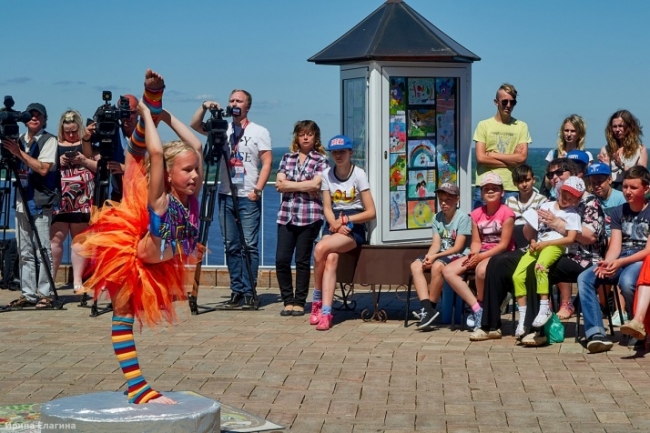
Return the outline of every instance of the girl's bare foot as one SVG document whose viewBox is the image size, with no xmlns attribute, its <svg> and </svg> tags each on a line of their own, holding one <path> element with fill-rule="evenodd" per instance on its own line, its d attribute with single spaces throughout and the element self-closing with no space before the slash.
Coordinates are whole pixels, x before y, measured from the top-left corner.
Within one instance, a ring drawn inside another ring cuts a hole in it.
<svg viewBox="0 0 650 433">
<path fill-rule="evenodd" d="M 146 403 L 168 404 L 168 405 L 173 404 L 177 404 L 177 401 L 163 395 L 160 395 L 162 396 L 150 400 Z"/>
<path fill-rule="evenodd" d="M 164 88 L 164 79 L 161 75 L 156 72 L 152 71 L 151 69 L 147 69 L 145 73 L 145 88 L 154 91 Z"/>
</svg>

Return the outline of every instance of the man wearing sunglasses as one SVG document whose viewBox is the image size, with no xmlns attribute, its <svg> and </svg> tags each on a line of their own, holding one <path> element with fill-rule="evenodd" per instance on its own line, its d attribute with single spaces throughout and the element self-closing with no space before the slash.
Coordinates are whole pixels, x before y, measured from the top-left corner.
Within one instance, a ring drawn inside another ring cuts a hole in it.
<svg viewBox="0 0 650 433">
<path fill-rule="evenodd" d="M 479 185 L 484 174 L 491 171 L 498 173 L 504 183 L 504 202 L 508 197 L 516 195 L 518 191 L 513 181 L 511 172 L 514 167 L 527 161 L 528 146 L 532 141 L 526 123 L 511 116 L 517 101 L 517 92 L 514 86 L 506 83 L 499 87 L 494 102 L 497 108 L 497 112 L 495 116 L 479 122 L 475 131 L 474 136 L 477 165 L 476 170 L 475 185 Z M 483 205 L 479 188 L 475 186 L 473 209 Z"/>
</svg>

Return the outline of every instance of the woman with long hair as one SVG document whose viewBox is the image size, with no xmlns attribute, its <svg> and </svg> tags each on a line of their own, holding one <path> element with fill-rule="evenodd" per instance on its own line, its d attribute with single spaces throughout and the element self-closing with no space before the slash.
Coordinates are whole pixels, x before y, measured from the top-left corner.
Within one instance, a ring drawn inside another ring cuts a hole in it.
<svg viewBox="0 0 650 433">
<path fill-rule="evenodd" d="M 617 189 L 621 190 L 624 171 L 636 165 L 641 165 L 647 168 L 648 160 L 648 155 L 646 147 L 641 143 L 642 132 L 642 128 L 637 118 L 627 110 L 619 110 L 611 115 L 605 130 L 605 135 L 607 143 L 601 150 L 598 156 L 599 161 L 610 164 L 613 179 L 612 186 Z"/>
</svg>

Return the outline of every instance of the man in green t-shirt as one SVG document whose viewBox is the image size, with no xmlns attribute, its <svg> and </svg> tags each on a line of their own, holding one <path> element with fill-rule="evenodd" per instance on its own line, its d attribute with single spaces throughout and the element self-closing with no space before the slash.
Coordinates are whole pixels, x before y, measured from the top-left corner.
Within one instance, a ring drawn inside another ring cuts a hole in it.
<svg viewBox="0 0 650 433">
<path fill-rule="evenodd" d="M 494 103 L 498 109 L 495 116 L 479 122 L 474 133 L 475 149 L 477 164 L 476 170 L 475 185 L 479 185 L 484 174 L 491 171 L 496 172 L 503 180 L 504 193 L 503 201 L 509 197 L 517 194 L 518 190 L 512 181 L 511 170 L 516 166 L 526 162 L 528 153 L 528 146 L 532 141 L 526 123 L 511 116 L 517 101 L 517 91 L 513 85 L 505 83 L 498 89 Z M 475 186 L 473 209 L 483 204 L 479 188 Z"/>
</svg>

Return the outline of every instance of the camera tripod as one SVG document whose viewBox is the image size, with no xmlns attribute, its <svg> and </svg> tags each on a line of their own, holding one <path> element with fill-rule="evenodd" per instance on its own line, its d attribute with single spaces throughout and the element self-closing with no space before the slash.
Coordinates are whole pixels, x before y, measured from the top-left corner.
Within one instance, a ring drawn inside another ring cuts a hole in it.
<svg viewBox="0 0 650 433">
<path fill-rule="evenodd" d="M 226 148 L 221 144 L 219 149 L 216 150 L 214 133 L 209 130 L 206 147 L 204 151 L 204 161 L 206 166 L 204 174 L 200 214 L 199 237 L 198 242 L 207 247 L 210 226 L 214 218 L 214 212 L 222 159 L 225 163 L 226 169 L 230 174 L 232 168 Z M 253 277 L 250 248 L 246 242 L 239 211 L 239 199 L 236 186 L 229 175 L 228 180 L 233 202 L 233 210 L 243 255 L 246 269 L 252 289 L 254 311 L 260 307 L 256 289 L 256 281 Z M 220 306 L 212 307 L 198 304 L 198 294 L 200 282 L 202 262 L 198 262 L 196 268 L 192 291 L 188 293 L 188 301 L 190 309 L 192 315 L 196 315 L 222 309 Z M 210 169 L 216 166 L 214 182 L 208 185 Z"/>
<path fill-rule="evenodd" d="M 11 187 L 10 187 L 12 175 L 15 180 L 16 193 L 20 195 L 23 199 L 23 210 L 27 218 L 28 223 L 32 232 L 31 245 L 34 255 L 37 285 L 40 273 L 43 269 L 46 274 L 52 295 L 52 308 L 39 308 L 38 311 L 45 310 L 63 309 L 64 302 L 60 300 L 55 285 L 51 265 L 46 249 L 43 245 L 36 227 L 34 217 L 26 200 L 27 194 L 25 188 L 21 182 L 18 170 L 18 163 L 13 157 L 10 159 L 3 159 L 2 164 L 5 171 L 3 202 L 2 205 L 2 212 L 4 212 L 3 241 L 6 241 L 6 227 L 8 227 Z M 37 310 L 35 307 L 6 307 L 4 311 L 24 311 Z M 37 258 L 37 251 L 40 256 L 40 264 Z"/>
<path fill-rule="evenodd" d="M 108 198 L 108 194 L 111 177 L 112 175 L 108 169 L 108 160 L 102 156 L 97 162 L 97 170 L 95 174 L 94 206 L 101 207 Z M 96 317 L 109 312 L 113 311 L 112 304 L 110 302 L 101 306 L 98 305 L 98 299 L 94 299 L 92 305 L 88 305 L 89 297 L 87 293 L 83 293 L 80 302 L 77 306 L 91 309 L 90 317 Z"/>
</svg>

